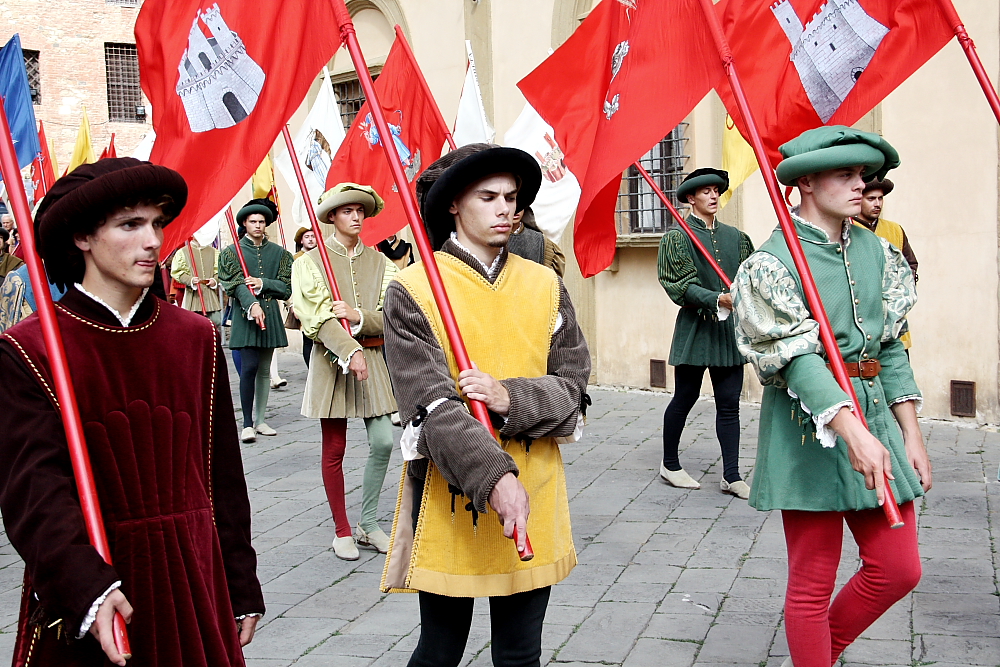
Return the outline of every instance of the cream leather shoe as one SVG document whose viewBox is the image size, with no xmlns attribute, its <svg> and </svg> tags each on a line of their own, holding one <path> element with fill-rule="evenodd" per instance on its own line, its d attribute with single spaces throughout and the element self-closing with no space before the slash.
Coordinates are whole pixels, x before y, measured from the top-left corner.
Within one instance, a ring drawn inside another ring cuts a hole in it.
<svg viewBox="0 0 1000 667">
<path fill-rule="evenodd" d="M 252 427 L 246 427 L 242 429 L 241 436 L 241 441 L 245 443 L 250 443 L 255 442 L 256 438 L 256 430 Z"/>
<path fill-rule="evenodd" d="M 332 541 L 332 546 L 336 556 L 341 559 L 350 561 L 359 560 L 360 554 L 352 535 L 346 537 L 337 537 Z"/>
<path fill-rule="evenodd" d="M 750 486 L 741 480 L 729 484 L 724 478 L 720 482 L 720 489 L 724 492 L 729 493 L 745 500 L 749 498 L 750 492 Z"/>
<path fill-rule="evenodd" d="M 277 436 L 277 431 L 270 427 L 266 423 L 262 423 L 256 427 L 256 433 L 266 436 Z"/>
<path fill-rule="evenodd" d="M 389 548 L 390 542 L 389 536 L 384 533 L 379 527 L 370 532 L 366 532 L 359 524 L 355 530 L 354 537 L 356 544 L 360 547 L 372 548 L 383 554 L 387 553 Z"/>
<path fill-rule="evenodd" d="M 700 483 L 692 478 L 687 472 L 682 469 L 678 471 L 671 471 L 666 469 L 661 461 L 660 470 L 660 477 L 669 484 L 677 488 L 694 489 L 700 489 Z"/>
</svg>

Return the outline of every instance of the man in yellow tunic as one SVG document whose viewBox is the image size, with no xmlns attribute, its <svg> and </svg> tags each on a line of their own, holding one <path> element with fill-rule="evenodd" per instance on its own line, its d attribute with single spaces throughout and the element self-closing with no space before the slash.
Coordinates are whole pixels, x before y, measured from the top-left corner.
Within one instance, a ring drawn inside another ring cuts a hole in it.
<svg viewBox="0 0 1000 667">
<path fill-rule="evenodd" d="M 407 460 L 382 589 L 420 591 L 421 635 L 409 665 L 455 667 L 462 658 L 469 632 L 475 597 L 490 597 L 493 665 L 537 667 L 541 652 L 541 632 L 551 586 L 567 576 L 576 563 L 559 441 L 574 441 L 579 436 L 590 368 L 589 354 L 564 285 L 551 269 L 507 252 L 514 214 L 532 203 L 542 180 L 540 170 L 533 157 L 519 150 L 474 143 L 452 152 L 432 164 L 418 180 L 418 195 L 438 265 L 468 351 L 477 369 L 459 372 L 422 265 L 407 268 L 389 285 L 384 302 L 386 351 L 402 419 L 409 424 L 401 442 Z M 491 412 L 493 431 L 474 419 L 465 407 L 468 400 L 482 401 Z M 526 529 L 534 546 L 535 558 L 522 562 Z"/>
<path fill-rule="evenodd" d="M 217 328 L 221 326 L 221 312 L 222 306 L 218 291 L 218 263 L 219 251 L 211 246 L 203 246 L 192 240 L 189 245 L 183 246 L 175 252 L 171 265 L 171 277 L 186 286 L 181 305 L 186 310 L 202 313 L 202 298 L 204 301 L 205 315 L 214 323 Z M 192 258 L 197 271 L 192 271 L 191 266 Z M 199 296 L 199 283 L 201 287 L 201 295 Z"/>
<path fill-rule="evenodd" d="M 393 446 L 391 415 L 397 409 L 383 353 L 383 321 L 382 304 L 388 282 L 398 273 L 395 265 L 379 252 L 362 244 L 359 237 L 365 219 L 379 214 L 384 202 L 372 187 L 342 182 L 320 197 L 317 218 L 334 226 L 334 233 L 325 238 L 325 247 L 342 299 L 335 302 L 324 271 L 320 248 L 312 249 L 294 261 L 292 273 L 292 299 L 303 333 L 314 341 L 302 404 L 302 416 L 320 419 L 322 434 L 322 476 L 336 527 L 333 550 L 343 560 L 359 559 L 357 544 L 386 553 L 390 539 L 377 525 L 377 505 Z M 362 517 L 353 535 L 347 515 L 343 469 L 348 418 L 364 418 L 370 449 L 362 487 Z M 341 318 L 350 322 L 350 333 L 342 325 Z"/>
</svg>

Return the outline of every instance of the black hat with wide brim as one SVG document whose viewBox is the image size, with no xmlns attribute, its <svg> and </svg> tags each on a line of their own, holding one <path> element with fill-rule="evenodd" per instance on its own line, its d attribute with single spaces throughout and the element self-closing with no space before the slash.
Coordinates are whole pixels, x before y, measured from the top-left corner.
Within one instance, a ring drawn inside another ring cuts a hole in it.
<svg viewBox="0 0 1000 667">
<path fill-rule="evenodd" d="M 540 167 L 536 159 L 523 150 L 486 144 L 469 144 L 447 154 L 428 167 L 419 179 L 417 187 L 422 216 L 433 247 L 437 251 L 455 229 L 454 215 L 448 211 L 455 199 L 471 185 L 492 175 L 506 173 L 512 174 L 520 181 L 516 204 L 516 211 L 521 211 L 533 202 L 541 185 L 542 176 Z"/>
<path fill-rule="evenodd" d="M 718 187 L 720 196 L 729 189 L 729 175 L 727 171 L 710 168 L 701 168 L 689 173 L 678 187 L 676 192 L 677 200 L 683 203 L 687 203 L 686 196 L 695 194 L 700 188 L 714 185 Z"/>
</svg>

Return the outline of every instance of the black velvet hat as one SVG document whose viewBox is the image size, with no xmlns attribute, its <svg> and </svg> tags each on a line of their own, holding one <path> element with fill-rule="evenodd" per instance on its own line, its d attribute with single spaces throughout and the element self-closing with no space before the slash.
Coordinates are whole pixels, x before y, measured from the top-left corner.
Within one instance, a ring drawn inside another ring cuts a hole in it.
<svg viewBox="0 0 1000 667">
<path fill-rule="evenodd" d="M 729 175 L 727 171 L 710 168 L 699 168 L 687 175 L 678 187 L 676 193 L 677 199 L 682 203 L 687 204 L 687 196 L 695 194 L 700 188 L 713 185 L 718 186 L 720 196 L 729 189 Z"/>
<path fill-rule="evenodd" d="M 186 204 L 188 192 L 187 186 L 182 176 L 174 170 L 130 157 L 102 159 L 95 163 L 82 165 L 56 181 L 41 201 L 35 215 L 34 227 L 38 251 L 45 263 L 47 272 L 53 283 L 66 286 L 82 279 L 84 267 L 82 255 L 74 241 L 75 234 L 92 232 L 100 221 L 115 209 L 167 195 L 173 200 L 163 208 L 164 226 L 176 218 Z"/>
<path fill-rule="evenodd" d="M 253 214 L 260 214 L 264 216 L 266 221 L 266 227 L 271 224 L 278 218 L 278 209 L 274 202 L 266 198 L 257 198 L 249 201 L 240 209 L 236 215 L 236 221 L 241 227 L 245 225 L 246 218 Z"/>
<path fill-rule="evenodd" d="M 880 179 L 875 178 L 866 183 L 862 194 L 864 194 L 877 189 L 882 191 L 883 195 L 888 195 L 894 190 L 894 182 L 887 178 Z"/>
<path fill-rule="evenodd" d="M 454 215 L 448 211 L 453 201 L 469 186 L 493 174 L 512 173 L 518 178 L 520 185 L 517 196 L 516 210 L 521 211 L 533 202 L 541 185 L 541 170 L 536 159 L 520 149 L 478 143 L 463 146 L 443 156 L 428 167 L 418 179 L 416 188 L 423 219 L 434 250 L 439 250 L 455 228 Z"/>
</svg>

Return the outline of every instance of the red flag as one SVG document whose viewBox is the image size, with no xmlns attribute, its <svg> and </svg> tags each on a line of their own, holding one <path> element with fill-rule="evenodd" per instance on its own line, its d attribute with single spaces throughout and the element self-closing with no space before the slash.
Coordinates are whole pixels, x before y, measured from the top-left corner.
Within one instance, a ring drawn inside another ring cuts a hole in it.
<svg viewBox="0 0 1000 667">
<path fill-rule="evenodd" d="M 110 139 L 109 146 L 103 150 L 99 159 L 110 158 L 117 158 L 116 149 L 114 141 L 115 137 L 115 133 L 112 133 Z"/>
<path fill-rule="evenodd" d="M 699 0 L 662 0 L 658 2 L 637 2 L 633 0 L 602 0 L 566 43 L 517 85 L 531 104 L 555 130 L 557 143 L 564 149 L 566 164 L 580 181 L 582 191 L 575 224 L 575 251 L 583 276 L 589 277 L 609 266 L 614 256 L 617 235 L 613 217 L 623 171 L 672 130 L 709 91 L 723 73 Z"/>
<path fill-rule="evenodd" d="M 166 229 L 161 256 L 166 257 L 225 206 L 252 175 L 272 145 L 281 128 L 299 106 L 322 66 L 330 60 L 341 43 L 332 2 L 293 0 L 145 0 L 135 26 L 142 87 L 153 108 L 153 124 L 156 135 L 150 161 L 178 170 L 186 179 L 189 189 L 188 204 L 180 217 Z"/>
<path fill-rule="evenodd" d="M 49 148 L 45 134 L 43 121 L 39 121 L 39 140 L 41 151 L 32 163 L 31 168 L 31 178 L 34 186 L 35 196 L 34 198 L 36 202 L 46 193 L 49 187 L 54 183 L 56 179 Z"/>
<path fill-rule="evenodd" d="M 415 182 L 420 173 L 440 156 L 447 132 L 436 103 L 419 82 L 420 76 L 417 66 L 397 39 L 393 44 L 381 73 L 375 83 L 375 91 L 387 120 L 411 190 L 415 193 Z M 401 201 L 380 143 L 380 139 L 367 100 L 358 113 L 336 155 L 327 176 L 326 188 L 344 181 L 370 185 L 385 199 L 385 211 L 365 224 L 361 237 L 365 244 L 371 246 L 397 232 L 408 224 Z"/>
<path fill-rule="evenodd" d="M 925 0 L 781 0 L 773 3 L 756 0 L 724 0 L 717 5 L 738 73 L 765 145 L 774 164 L 780 160 L 779 146 L 809 129 L 825 124 L 852 125 L 865 115 L 955 36 L 938 3 Z M 744 137 L 749 136 L 728 85 L 719 85 L 718 91 Z"/>
</svg>

